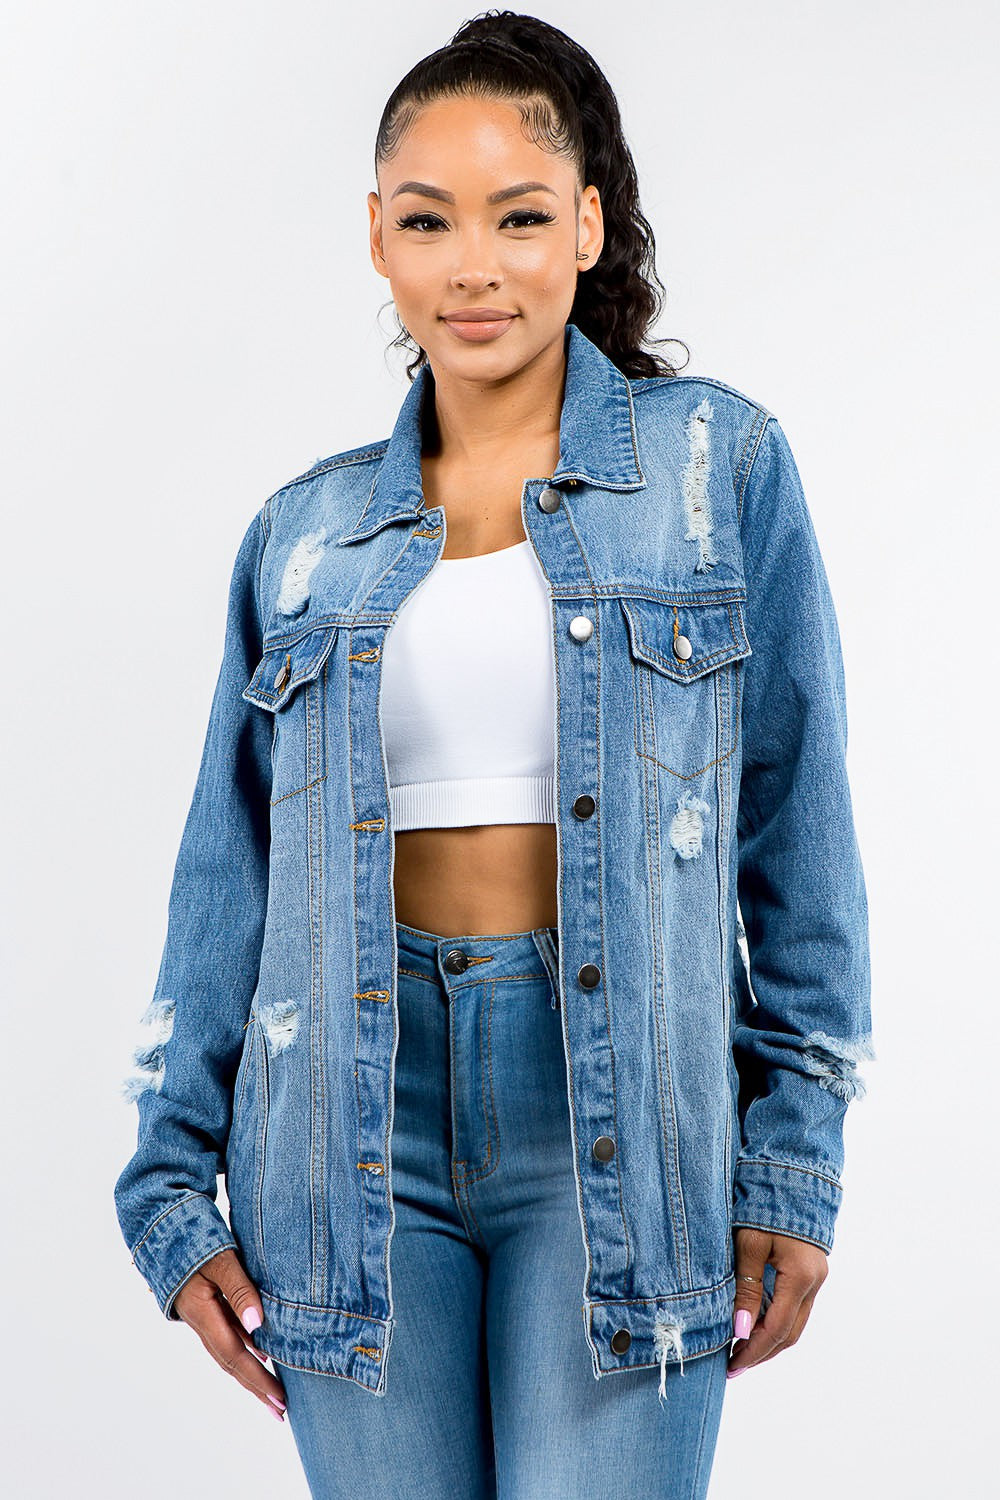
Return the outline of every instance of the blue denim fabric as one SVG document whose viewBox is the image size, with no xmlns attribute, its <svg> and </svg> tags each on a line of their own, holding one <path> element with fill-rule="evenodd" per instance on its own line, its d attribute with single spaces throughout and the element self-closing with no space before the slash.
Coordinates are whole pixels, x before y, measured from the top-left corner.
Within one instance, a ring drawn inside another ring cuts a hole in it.
<svg viewBox="0 0 1000 1500">
<path fill-rule="evenodd" d="M 843 1119 L 872 1049 L 866 895 L 846 768 L 847 720 L 841 649 L 833 602 L 795 462 L 778 419 L 748 396 L 706 377 L 629 378 L 570 323 L 558 463 L 552 476 L 524 481 L 521 517 L 550 589 L 557 692 L 558 934 L 566 1092 L 584 1261 L 580 1289 L 594 1378 L 710 1352 L 730 1336 L 734 1293 L 733 1227 L 752 1224 L 830 1248 L 842 1195 Z M 138 1103 L 138 1146 L 114 1186 L 120 1225 L 135 1262 L 168 1319 L 182 1282 L 219 1249 L 237 1247 L 264 1301 L 257 1346 L 283 1363 L 345 1377 L 383 1395 L 395 1316 L 391 1274 L 394 1075 L 399 1030 L 392 829 L 379 699 L 382 646 L 401 609 L 445 548 L 445 510 L 424 506 L 421 479 L 422 403 L 433 395 L 433 374 L 424 366 L 407 392 L 390 438 L 325 460 L 268 498 L 246 531 L 233 569 L 225 643 L 200 769 L 175 868 L 164 951 L 126 1093 Z M 220 1172 L 226 1175 L 230 1223 L 215 1202 Z"/>
<path fill-rule="evenodd" d="M 585 1313 L 580 1294 L 584 1265 L 558 1003 L 556 930 L 447 938 L 398 924 L 398 1030 L 393 1147 L 395 1321 L 392 1388 L 386 1401 L 370 1401 L 353 1380 L 277 1365 L 288 1403 L 288 1416 L 312 1495 L 323 1500 L 356 1500 L 359 1473 L 378 1476 L 375 1491 L 404 1500 L 486 1500 L 499 1494 L 513 1500 L 607 1500 L 610 1496 L 644 1494 L 674 1500 L 705 1496 L 723 1408 L 728 1347 L 663 1368 L 663 1398 L 655 1369 L 622 1369 L 617 1379 L 596 1383 L 581 1329 Z"/>
</svg>

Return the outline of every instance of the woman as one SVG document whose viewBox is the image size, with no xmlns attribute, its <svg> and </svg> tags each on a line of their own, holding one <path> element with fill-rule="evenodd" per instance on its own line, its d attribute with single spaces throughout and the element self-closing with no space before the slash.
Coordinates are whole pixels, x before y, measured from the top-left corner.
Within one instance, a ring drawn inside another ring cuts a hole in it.
<svg viewBox="0 0 1000 1500">
<path fill-rule="evenodd" d="M 420 357 L 391 439 L 325 459 L 269 499 L 248 528 L 233 573 L 226 645 L 197 787 L 179 853 L 160 977 L 126 1093 L 139 1104 L 139 1147 L 115 1186 L 122 1231 L 164 1314 L 191 1324 L 216 1359 L 292 1428 L 313 1495 L 704 1496 L 727 1379 L 796 1343 L 824 1278 L 840 1196 L 842 1118 L 871 1049 L 865 889 L 851 815 L 840 646 L 830 593 L 789 446 L 772 414 L 723 382 L 684 376 L 640 346 L 658 306 L 651 237 L 611 88 L 589 55 L 545 22 L 507 12 L 477 18 L 400 82 L 380 121 L 370 212 L 371 254 Z M 230 1224 L 214 1205 L 218 1170 L 226 1171 Z"/>
</svg>

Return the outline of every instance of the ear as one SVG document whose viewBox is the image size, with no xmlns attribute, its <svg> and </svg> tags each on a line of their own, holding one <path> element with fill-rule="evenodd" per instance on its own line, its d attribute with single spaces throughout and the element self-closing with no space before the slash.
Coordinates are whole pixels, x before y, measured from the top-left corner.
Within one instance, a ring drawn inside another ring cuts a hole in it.
<svg viewBox="0 0 1000 1500">
<path fill-rule="evenodd" d="M 589 271 L 599 258 L 604 242 L 604 232 L 603 213 L 599 191 L 595 185 L 588 185 L 581 194 L 578 216 L 578 247 L 581 252 L 587 252 L 588 260 L 580 265 L 580 271 Z"/>
<path fill-rule="evenodd" d="M 370 191 L 367 199 L 370 222 L 370 247 L 372 262 L 377 272 L 384 277 L 389 278 L 383 252 L 381 203 L 377 191 Z"/>
</svg>

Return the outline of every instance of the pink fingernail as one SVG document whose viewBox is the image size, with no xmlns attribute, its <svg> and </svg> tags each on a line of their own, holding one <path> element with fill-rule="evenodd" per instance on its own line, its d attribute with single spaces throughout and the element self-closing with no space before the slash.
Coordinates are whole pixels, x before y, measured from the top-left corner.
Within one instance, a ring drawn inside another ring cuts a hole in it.
<svg viewBox="0 0 1000 1500">
<path fill-rule="evenodd" d="M 727 1379 L 737 1376 L 745 1372 L 749 1367 L 745 1366 L 727 1371 Z"/>
<path fill-rule="evenodd" d="M 752 1327 L 752 1321 L 750 1312 L 746 1309 L 739 1309 L 735 1315 L 734 1326 L 735 1338 L 749 1338 Z"/>
<path fill-rule="evenodd" d="M 260 1314 L 255 1307 L 251 1305 L 246 1308 L 241 1316 L 242 1323 L 248 1332 L 252 1332 L 260 1327 L 262 1322 Z"/>
<path fill-rule="evenodd" d="M 285 1420 L 283 1413 L 279 1411 L 274 1407 L 269 1405 L 267 1408 L 276 1419 L 283 1423 Z"/>
<path fill-rule="evenodd" d="M 283 1411 L 287 1410 L 285 1403 L 281 1401 L 277 1398 L 267 1393 L 267 1400 L 280 1410 Z"/>
</svg>

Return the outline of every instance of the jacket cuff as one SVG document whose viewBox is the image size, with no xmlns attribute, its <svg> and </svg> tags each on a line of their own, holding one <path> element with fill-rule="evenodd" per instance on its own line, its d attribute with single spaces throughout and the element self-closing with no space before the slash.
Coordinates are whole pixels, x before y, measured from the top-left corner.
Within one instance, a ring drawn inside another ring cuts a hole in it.
<svg viewBox="0 0 1000 1500">
<path fill-rule="evenodd" d="M 755 1227 L 815 1243 L 829 1253 L 833 1245 L 835 1220 L 842 1200 L 842 1187 L 839 1181 L 828 1174 L 803 1165 L 781 1163 L 769 1160 L 740 1158 L 735 1171 L 732 1226 Z"/>
<path fill-rule="evenodd" d="M 175 1297 L 186 1280 L 207 1261 L 224 1249 L 238 1247 L 231 1231 L 215 1203 L 203 1193 L 189 1193 L 159 1216 L 132 1250 L 132 1260 L 155 1296 L 162 1312 L 170 1321 L 181 1321 L 173 1306 Z"/>
</svg>

